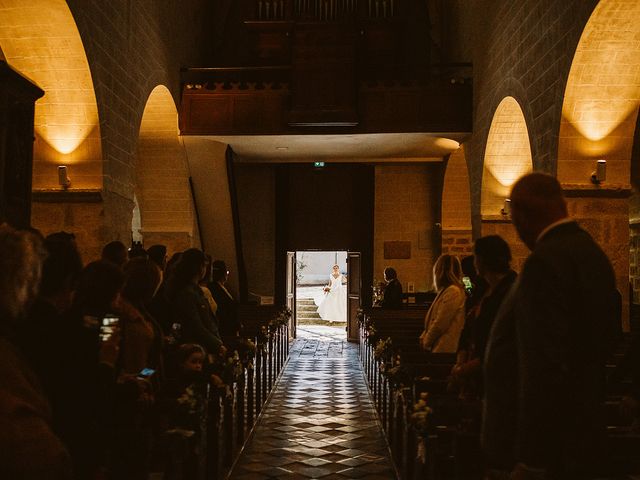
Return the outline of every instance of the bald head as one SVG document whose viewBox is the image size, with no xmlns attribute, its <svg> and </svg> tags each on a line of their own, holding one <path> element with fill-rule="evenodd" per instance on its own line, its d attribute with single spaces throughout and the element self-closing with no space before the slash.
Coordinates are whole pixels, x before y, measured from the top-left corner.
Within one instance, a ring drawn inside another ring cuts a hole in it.
<svg viewBox="0 0 640 480">
<path fill-rule="evenodd" d="M 513 223 L 520 237 L 527 246 L 532 250 L 538 236 L 546 227 L 568 216 L 567 208 L 562 189 L 557 179 L 549 175 L 540 173 L 531 173 L 521 178 L 514 186 L 511 193 L 511 210 Z"/>
</svg>

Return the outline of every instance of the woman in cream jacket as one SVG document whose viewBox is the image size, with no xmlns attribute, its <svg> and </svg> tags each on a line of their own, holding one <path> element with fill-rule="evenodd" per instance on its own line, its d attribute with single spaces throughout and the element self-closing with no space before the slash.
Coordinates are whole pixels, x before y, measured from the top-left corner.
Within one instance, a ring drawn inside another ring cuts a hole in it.
<svg viewBox="0 0 640 480">
<path fill-rule="evenodd" d="M 427 313 L 425 320 L 425 329 L 420 337 L 420 345 L 425 350 L 437 353 L 456 353 L 460 335 L 464 325 L 465 311 L 465 301 L 466 297 L 462 282 L 462 271 L 460 263 L 456 256 L 444 254 L 439 257 L 433 268 L 434 284 L 438 294 Z"/>
</svg>

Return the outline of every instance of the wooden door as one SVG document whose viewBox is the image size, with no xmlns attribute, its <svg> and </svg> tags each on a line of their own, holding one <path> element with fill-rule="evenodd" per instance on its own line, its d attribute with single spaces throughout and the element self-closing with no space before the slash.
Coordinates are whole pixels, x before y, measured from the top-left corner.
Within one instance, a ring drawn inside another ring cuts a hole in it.
<svg viewBox="0 0 640 480">
<path fill-rule="evenodd" d="M 358 338 L 358 328 L 357 317 L 358 311 L 361 306 L 361 256 L 360 252 L 348 252 L 347 259 L 348 276 L 347 278 L 348 298 L 347 315 L 348 313 L 347 330 L 347 337 L 349 341 L 357 342 Z"/>
<path fill-rule="evenodd" d="M 290 335 L 292 338 L 296 338 L 296 325 L 297 327 L 296 313 L 296 252 L 287 252 L 287 266 L 286 289 L 286 305 L 290 310 L 292 314 L 289 327 Z"/>
</svg>

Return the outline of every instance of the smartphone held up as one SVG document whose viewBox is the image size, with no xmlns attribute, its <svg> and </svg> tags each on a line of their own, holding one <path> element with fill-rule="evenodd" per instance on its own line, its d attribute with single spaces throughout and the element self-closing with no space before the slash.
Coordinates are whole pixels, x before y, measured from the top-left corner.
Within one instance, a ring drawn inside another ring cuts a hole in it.
<svg viewBox="0 0 640 480">
<path fill-rule="evenodd" d="M 117 330 L 119 327 L 119 323 L 120 319 L 116 316 L 111 314 L 106 314 L 101 320 L 99 337 L 100 336 L 100 341 L 104 342 L 109 340 Z"/>
</svg>

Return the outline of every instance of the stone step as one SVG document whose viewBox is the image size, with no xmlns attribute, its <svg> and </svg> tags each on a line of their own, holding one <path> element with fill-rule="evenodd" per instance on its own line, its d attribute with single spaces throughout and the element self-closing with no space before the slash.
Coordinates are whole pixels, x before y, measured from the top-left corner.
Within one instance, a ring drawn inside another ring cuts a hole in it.
<svg viewBox="0 0 640 480">
<path fill-rule="evenodd" d="M 317 313 L 315 314 L 300 314 L 296 315 L 296 317 L 298 320 L 303 319 L 307 319 L 311 320 L 316 319 L 321 319 L 321 318 Z"/>
<path fill-rule="evenodd" d="M 299 312 L 313 312 L 317 311 L 318 307 L 314 304 L 315 305 L 297 305 L 297 306 L 296 310 Z"/>
<path fill-rule="evenodd" d="M 296 300 L 296 304 L 299 305 L 305 305 L 303 306 L 310 305 L 315 305 L 315 303 L 314 299 L 310 298 L 299 298 L 297 299 Z"/>
</svg>

